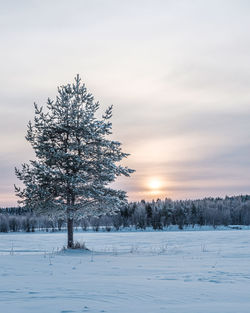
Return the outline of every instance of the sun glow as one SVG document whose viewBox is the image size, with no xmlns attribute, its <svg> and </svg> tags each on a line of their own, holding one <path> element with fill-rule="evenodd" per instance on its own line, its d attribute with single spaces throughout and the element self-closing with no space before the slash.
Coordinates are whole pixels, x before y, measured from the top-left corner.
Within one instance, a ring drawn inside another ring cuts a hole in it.
<svg viewBox="0 0 250 313">
<path fill-rule="evenodd" d="M 150 180 L 149 180 L 148 184 L 149 188 L 153 191 L 155 191 L 159 190 L 162 186 L 162 184 L 160 180 L 158 179 L 152 179 Z"/>
</svg>

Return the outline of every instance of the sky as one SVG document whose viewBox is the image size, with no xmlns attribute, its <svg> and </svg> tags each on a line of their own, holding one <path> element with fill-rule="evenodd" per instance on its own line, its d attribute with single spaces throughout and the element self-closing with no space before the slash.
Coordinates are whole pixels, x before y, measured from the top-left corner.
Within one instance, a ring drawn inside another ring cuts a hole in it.
<svg viewBox="0 0 250 313">
<path fill-rule="evenodd" d="M 129 201 L 150 200 L 159 198 L 188 199 L 250 193 L 250 2 L 246 0 L 230 1 L 175 0 L 127 1 L 118 0 L 26 1 L 0 1 L 0 36 L 1 40 L 0 65 L 0 207 L 17 205 L 13 184 L 19 184 L 13 169 L 33 158 L 33 153 L 25 138 L 27 122 L 34 117 L 33 102 L 43 106 L 48 98 L 56 97 L 57 87 L 72 82 L 78 72 L 87 88 L 101 104 L 102 111 L 110 104 L 114 104 L 113 127 L 113 137 L 123 143 L 123 150 L 131 155 L 122 163 L 137 171 L 129 178 L 119 178 L 115 186 L 127 191 Z"/>
</svg>

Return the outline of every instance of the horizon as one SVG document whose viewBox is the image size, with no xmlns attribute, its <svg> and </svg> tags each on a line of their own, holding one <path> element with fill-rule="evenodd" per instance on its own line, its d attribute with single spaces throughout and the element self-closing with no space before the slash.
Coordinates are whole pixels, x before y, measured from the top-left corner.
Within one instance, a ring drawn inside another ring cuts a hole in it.
<svg viewBox="0 0 250 313">
<path fill-rule="evenodd" d="M 163 199 L 159 198 L 155 198 L 151 200 L 139 199 L 141 200 L 134 200 L 128 201 L 128 204 L 144 202 L 145 200 L 145 203 L 151 203 L 159 201 L 163 202 L 169 200 L 175 202 L 181 201 L 186 202 L 184 201 L 189 201 L 193 202 L 206 200 L 208 199 L 215 200 L 219 199 L 220 200 L 226 200 L 227 198 L 231 199 L 231 198 L 250 197 L 250 194 L 239 194 L 237 195 L 226 195 L 223 197 L 212 197 L 210 196 L 201 198 L 197 198 L 175 199 L 167 198 L 167 197 Z M 0 209 L 2 209 L 17 208 L 22 207 L 18 205 L 12 205 L 14 206 L 9 206 L 1 207 L 0 205 Z"/>
<path fill-rule="evenodd" d="M 203 3 L 196 1 L 136 1 L 125 3 L 112 0 L 104 2 L 76 1 L 74 7 L 65 1 L 51 3 L 47 0 L 40 3 L 32 0 L 29 4 L 16 1 L 1 4 L 2 18 L 0 32 L 5 43 L 2 48 L 0 61 L 2 70 L 0 116 L 1 139 L 0 170 L 0 207 L 18 206 L 13 184 L 22 185 L 15 176 L 14 167 L 19 167 L 33 158 L 33 152 L 25 139 L 27 122 L 34 117 L 33 101 L 43 107 L 48 97 L 55 98 L 57 86 L 72 83 L 75 75 L 79 73 L 88 90 L 101 105 L 101 111 L 113 103 L 113 138 L 121 142 L 124 152 L 131 154 L 122 164 L 136 170 L 129 178 L 120 178 L 112 185 L 127 192 L 129 202 L 145 200 L 170 198 L 174 200 L 197 199 L 248 194 L 250 189 L 250 145 L 249 141 L 250 125 L 250 63 L 249 59 L 250 39 L 248 34 L 250 3 L 227 1 Z"/>
</svg>

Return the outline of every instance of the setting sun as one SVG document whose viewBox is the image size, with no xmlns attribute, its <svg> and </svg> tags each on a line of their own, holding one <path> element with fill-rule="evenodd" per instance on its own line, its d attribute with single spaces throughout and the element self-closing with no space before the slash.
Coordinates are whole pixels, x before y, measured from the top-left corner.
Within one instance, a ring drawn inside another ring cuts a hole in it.
<svg viewBox="0 0 250 313">
<path fill-rule="evenodd" d="M 162 184 L 160 180 L 156 179 L 151 179 L 148 184 L 148 185 L 150 189 L 156 191 L 154 190 L 159 190 L 161 188 Z"/>
</svg>

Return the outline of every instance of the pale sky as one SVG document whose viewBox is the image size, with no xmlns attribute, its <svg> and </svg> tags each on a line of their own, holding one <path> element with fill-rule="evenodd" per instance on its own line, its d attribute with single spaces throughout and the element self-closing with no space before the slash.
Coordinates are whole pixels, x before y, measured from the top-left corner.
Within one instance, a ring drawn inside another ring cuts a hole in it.
<svg viewBox="0 0 250 313">
<path fill-rule="evenodd" d="M 24 1 L 0 1 L 0 36 L 1 40 L 0 59 L 1 74 L 0 79 L 0 206 L 17 205 L 13 184 L 18 183 L 13 169 L 33 157 L 31 148 L 24 138 L 28 121 L 34 117 L 33 102 L 44 105 L 48 97 L 55 98 L 57 86 L 72 82 L 78 72 L 89 90 L 101 104 L 104 110 L 109 104 L 114 104 L 113 128 L 114 138 L 122 142 L 125 152 L 132 154 L 124 163 L 137 171 L 131 178 L 121 179 L 114 185 L 127 191 L 130 200 L 153 199 L 169 197 L 175 199 L 198 198 L 208 196 L 220 196 L 250 193 L 250 2 L 246 0 L 231 1 L 181 0 L 124 1 L 120 0 Z"/>
</svg>

